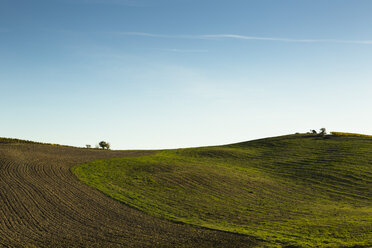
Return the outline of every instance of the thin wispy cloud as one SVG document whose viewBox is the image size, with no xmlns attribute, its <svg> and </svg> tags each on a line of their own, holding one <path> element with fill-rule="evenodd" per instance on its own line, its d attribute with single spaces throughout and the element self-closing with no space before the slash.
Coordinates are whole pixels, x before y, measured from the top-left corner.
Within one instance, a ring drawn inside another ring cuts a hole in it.
<svg viewBox="0 0 372 248">
<path fill-rule="evenodd" d="M 251 40 L 272 41 L 290 42 L 303 43 L 342 43 L 361 44 L 372 44 L 372 40 L 349 40 L 327 39 L 298 39 L 284 38 L 268 37 L 246 36 L 242 35 L 228 34 L 219 34 L 215 35 L 202 35 L 203 38 L 212 39 L 230 39 L 247 40 Z"/>
<path fill-rule="evenodd" d="M 158 38 L 179 39 L 189 39 L 212 40 L 219 40 L 228 39 L 239 40 L 262 41 L 289 42 L 294 43 L 334 43 L 355 44 L 359 44 L 372 45 L 372 40 L 350 40 L 328 39 L 295 39 L 289 38 L 269 37 L 251 36 L 232 34 L 215 34 L 193 35 L 169 35 L 149 33 L 135 32 L 118 32 L 117 34 L 129 36 L 137 36 Z"/>
</svg>

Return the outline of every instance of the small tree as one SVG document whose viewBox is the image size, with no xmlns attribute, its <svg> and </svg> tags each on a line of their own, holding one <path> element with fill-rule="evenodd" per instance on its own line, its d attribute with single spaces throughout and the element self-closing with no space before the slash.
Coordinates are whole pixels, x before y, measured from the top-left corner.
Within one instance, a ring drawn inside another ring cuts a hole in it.
<svg viewBox="0 0 372 248">
<path fill-rule="evenodd" d="M 319 133 L 319 137 L 320 136 L 324 137 L 326 134 L 326 128 L 321 128 Z"/>
<path fill-rule="evenodd" d="M 86 148 L 90 149 L 91 147 L 92 146 L 88 144 L 87 143 Z"/>
<path fill-rule="evenodd" d="M 110 149 L 110 144 L 108 142 L 102 141 L 100 143 L 99 141 L 99 146 L 103 149 Z"/>
</svg>

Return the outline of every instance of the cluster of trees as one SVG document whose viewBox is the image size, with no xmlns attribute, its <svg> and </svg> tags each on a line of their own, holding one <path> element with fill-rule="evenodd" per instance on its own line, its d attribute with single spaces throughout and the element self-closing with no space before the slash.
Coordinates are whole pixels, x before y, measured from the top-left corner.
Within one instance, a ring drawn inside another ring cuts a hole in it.
<svg viewBox="0 0 372 248">
<path fill-rule="evenodd" d="M 109 143 L 105 141 L 102 141 L 97 144 L 95 148 L 97 149 L 101 148 L 102 149 L 108 149 L 106 150 L 110 149 L 110 143 Z M 87 144 L 86 147 L 87 148 L 91 148 L 91 145 Z"/>
<path fill-rule="evenodd" d="M 327 134 L 326 129 L 327 128 L 322 128 L 319 130 L 319 134 L 316 130 L 310 130 L 310 133 L 323 137 Z"/>
</svg>

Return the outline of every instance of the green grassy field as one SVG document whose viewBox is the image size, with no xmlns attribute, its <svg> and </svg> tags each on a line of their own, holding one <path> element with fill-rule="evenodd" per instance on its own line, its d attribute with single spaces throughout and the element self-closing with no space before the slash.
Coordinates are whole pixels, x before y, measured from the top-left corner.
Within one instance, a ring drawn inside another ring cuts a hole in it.
<svg viewBox="0 0 372 248">
<path fill-rule="evenodd" d="M 372 247 L 372 138 L 353 136 L 329 136 L 325 138 L 303 134 L 297 134 L 222 146 L 169 150 L 165 150 L 151 156 L 120 158 L 96 161 L 77 166 L 72 169 L 79 179 L 109 196 L 152 215 L 170 220 L 208 228 L 249 235 L 265 241 L 267 247 Z"/>
</svg>

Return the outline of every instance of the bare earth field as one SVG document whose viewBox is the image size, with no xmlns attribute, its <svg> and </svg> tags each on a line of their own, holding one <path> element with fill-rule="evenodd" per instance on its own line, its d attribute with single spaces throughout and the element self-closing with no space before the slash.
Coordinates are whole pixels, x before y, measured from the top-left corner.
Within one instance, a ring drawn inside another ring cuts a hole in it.
<svg viewBox="0 0 372 248">
<path fill-rule="evenodd" d="M 0 247 L 249 247 L 260 246 L 259 242 L 247 236 L 198 228 L 183 224 L 179 224 L 154 217 L 129 207 L 108 197 L 77 180 L 70 170 L 72 166 L 93 160 L 118 157 L 147 155 L 155 153 L 154 151 L 109 151 L 17 142 L 4 139 L 0 139 Z"/>
</svg>

